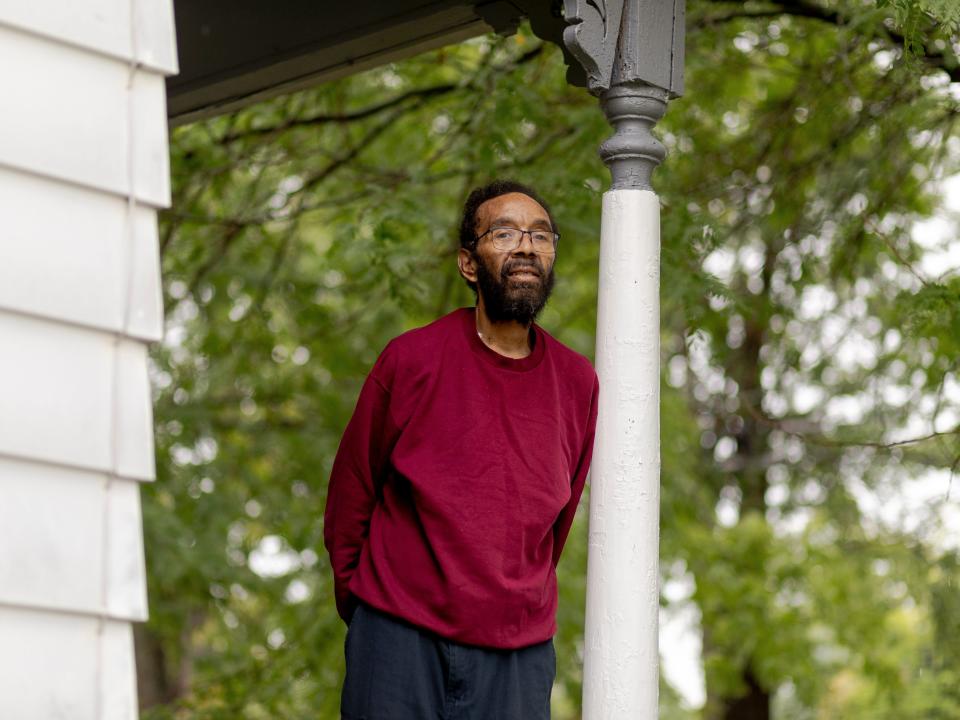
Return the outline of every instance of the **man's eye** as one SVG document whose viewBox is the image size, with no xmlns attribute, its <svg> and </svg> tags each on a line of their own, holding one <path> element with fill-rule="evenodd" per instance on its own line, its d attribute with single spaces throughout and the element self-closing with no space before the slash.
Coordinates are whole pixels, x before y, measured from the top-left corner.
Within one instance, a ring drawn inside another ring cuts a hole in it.
<svg viewBox="0 0 960 720">
<path fill-rule="evenodd" d="M 544 231 L 537 231 L 532 234 L 533 241 L 538 243 L 551 241 L 550 234 Z"/>
<path fill-rule="evenodd" d="M 496 239 L 508 239 L 512 237 L 514 233 L 514 230 L 507 228 L 502 228 L 494 231 L 492 236 Z"/>
</svg>

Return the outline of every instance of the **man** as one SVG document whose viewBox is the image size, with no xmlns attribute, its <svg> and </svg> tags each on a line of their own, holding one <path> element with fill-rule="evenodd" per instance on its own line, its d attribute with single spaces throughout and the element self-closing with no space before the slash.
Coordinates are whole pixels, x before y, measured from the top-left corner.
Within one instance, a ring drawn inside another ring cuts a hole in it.
<svg viewBox="0 0 960 720">
<path fill-rule="evenodd" d="M 538 720 L 550 717 L 550 695 L 556 672 L 555 647 L 557 596 L 556 567 L 580 499 L 592 453 L 598 401 L 598 380 L 590 361 L 556 341 L 534 322 L 552 292 L 558 233 L 548 206 L 529 188 L 511 181 L 497 181 L 473 191 L 466 200 L 460 232 L 459 272 L 476 294 L 476 308 L 462 308 L 389 341 L 368 376 L 333 463 L 325 512 L 324 538 L 333 569 L 337 610 L 348 625 L 345 647 L 346 675 L 340 701 L 345 720 Z"/>
</svg>

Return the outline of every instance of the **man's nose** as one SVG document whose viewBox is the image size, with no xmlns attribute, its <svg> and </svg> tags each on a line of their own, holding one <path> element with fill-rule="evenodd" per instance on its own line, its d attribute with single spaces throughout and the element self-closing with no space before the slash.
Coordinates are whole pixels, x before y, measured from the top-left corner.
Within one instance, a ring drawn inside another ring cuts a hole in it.
<svg viewBox="0 0 960 720">
<path fill-rule="evenodd" d="M 532 233 L 528 232 L 522 232 L 520 240 L 514 251 L 515 254 L 530 255 L 534 255 L 534 248 L 532 238 Z"/>
</svg>

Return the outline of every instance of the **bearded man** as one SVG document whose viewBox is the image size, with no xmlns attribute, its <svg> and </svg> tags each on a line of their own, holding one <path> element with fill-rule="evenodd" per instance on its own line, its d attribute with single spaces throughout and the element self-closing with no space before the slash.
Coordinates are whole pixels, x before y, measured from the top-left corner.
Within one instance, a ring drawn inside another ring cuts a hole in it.
<svg viewBox="0 0 960 720">
<path fill-rule="evenodd" d="M 550 718 L 550 696 L 556 673 L 557 565 L 581 496 L 593 450 L 599 386 L 592 364 L 534 323 L 552 291 L 559 232 L 546 203 L 529 187 L 503 179 L 473 190 L 466 201 L 460 231 L 459 272 L 476 294 L 476 307 L 459 309 L 388 342 L 369 374 L 341 441 L 330 478 L 323 535 L 333 570 L 336 607 L 348 626 L 345 643 L 346 674 L 341 695 L 341 716 L 346 720 L 538 720 Z"/>
</svg>

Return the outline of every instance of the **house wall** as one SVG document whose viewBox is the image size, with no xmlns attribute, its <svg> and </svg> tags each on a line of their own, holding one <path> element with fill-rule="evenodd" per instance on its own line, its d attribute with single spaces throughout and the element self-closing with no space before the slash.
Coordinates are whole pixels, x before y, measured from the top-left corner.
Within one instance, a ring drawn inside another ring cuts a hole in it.
<svg viewBox="0 0 960 720">
<path fill-rule="evenodd" d="M 137 718 L 132 623 L 147 619 L 139 486 L 154 478 L 154 446 L 146 347 L 162 338 L 163 324 L 156 212 L 170 202 L 164 77 L 178 71 L 171 0 L 0 0 L 0 509 L 0 717 L 19 720 Z"/>
</svg>

